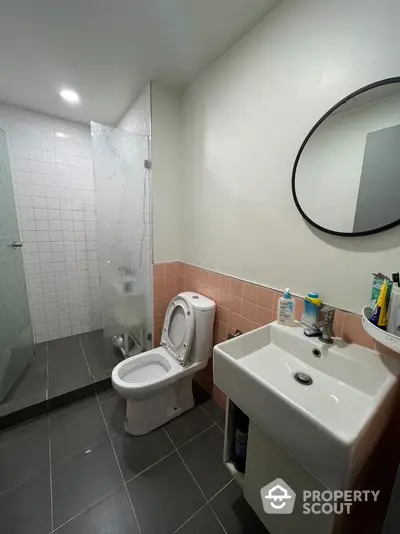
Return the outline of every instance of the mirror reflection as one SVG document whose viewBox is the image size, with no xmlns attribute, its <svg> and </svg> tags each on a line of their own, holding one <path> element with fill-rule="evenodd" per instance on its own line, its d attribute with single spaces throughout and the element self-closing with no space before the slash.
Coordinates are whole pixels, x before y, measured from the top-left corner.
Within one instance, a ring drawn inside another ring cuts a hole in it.
<svg viewBox="0 0 400 534">
<path fill-rule="evenodd" d="M 345 102 L 331 113 L 314 131 L 302 151 L 294 172 L 293 185 L 293 192 L 300 208 L 310 223 L 325 231 L 353 235 L 376 232 L 398 223 L 400 216 L 400 83 L 385 83 L 356 95 Z"/>
</svg>

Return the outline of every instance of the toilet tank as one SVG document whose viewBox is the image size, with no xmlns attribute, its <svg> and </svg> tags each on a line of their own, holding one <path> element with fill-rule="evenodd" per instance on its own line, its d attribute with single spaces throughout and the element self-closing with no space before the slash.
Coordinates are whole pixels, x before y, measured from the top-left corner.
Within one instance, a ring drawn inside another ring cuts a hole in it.
<svg viewBox="0 0 400 534">
<path fill-rule="evenodd" d="M 216 309 L 216 305 L 214 301 L 204 296 L 194 292 L 187 291 L 180 293 L 180 296 L 184 297 L 193 307 L 195 318 L 195 330 L 189 357 L 189 362 L 198 362 L 207 360 L 212 356 L 214 322 Z"/>
</svg>

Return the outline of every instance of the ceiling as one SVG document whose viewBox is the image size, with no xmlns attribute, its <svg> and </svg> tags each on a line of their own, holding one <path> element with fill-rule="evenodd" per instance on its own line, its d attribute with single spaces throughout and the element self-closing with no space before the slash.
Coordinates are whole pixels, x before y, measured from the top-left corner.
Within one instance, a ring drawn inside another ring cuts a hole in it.
<svg viewBox="0 0 400 534">
<path fill-rule="evenodd" d="M 82 123 L 91 120 L 115 125 L 148 80 L 155 80 L 180 88 L 184 88 L 263 17 L 278 4 L 279 0 L 71 0 L 62 2 L 55 0 L 6 0 L 0 4 L 0 100 Z M 71 87 L 81 95 L 81 103 L 74 107 L 63 102 L 58 94 L 62 87 Z"/>
</svg>

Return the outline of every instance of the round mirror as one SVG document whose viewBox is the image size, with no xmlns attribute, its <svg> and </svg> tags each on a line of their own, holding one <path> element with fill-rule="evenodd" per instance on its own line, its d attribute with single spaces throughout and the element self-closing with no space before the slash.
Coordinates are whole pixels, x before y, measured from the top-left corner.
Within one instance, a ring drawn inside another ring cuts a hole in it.
<svg viewBox="0 0 400 534">
<path fill-rule="evenodd" d="M 400 77 L 383 80 L 366 86 L 346 97 L 326 113 L 311 130 L 301 147 L 295 161 L 292 178 L 292 190 L 295 203 L 301 214 L 310 224 L 323 231 L 340 236 L 362 236 L 385 230 L 400 223 Z"/>
</svg>

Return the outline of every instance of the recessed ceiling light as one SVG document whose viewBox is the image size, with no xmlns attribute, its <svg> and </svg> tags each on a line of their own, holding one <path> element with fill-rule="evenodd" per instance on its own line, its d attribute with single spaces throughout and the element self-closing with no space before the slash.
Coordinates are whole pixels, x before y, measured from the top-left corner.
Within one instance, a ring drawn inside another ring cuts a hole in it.
<svg viewBox="0 0 400 534">
<path fill-rule="evenodd" d="M 56 136 L 60 138 L 67 138 L 68 136 L 68 135 L 62 132 L 56 132 Z"/>
<path fill-rule="evenodd" d="M 74 91 L 69 89 L 64 89 L 60 91 L 60 96 L 65 100 L 70 103 L 75 104 L 79 103 L 80 99 L 79 95 Z"/>
</svg>

